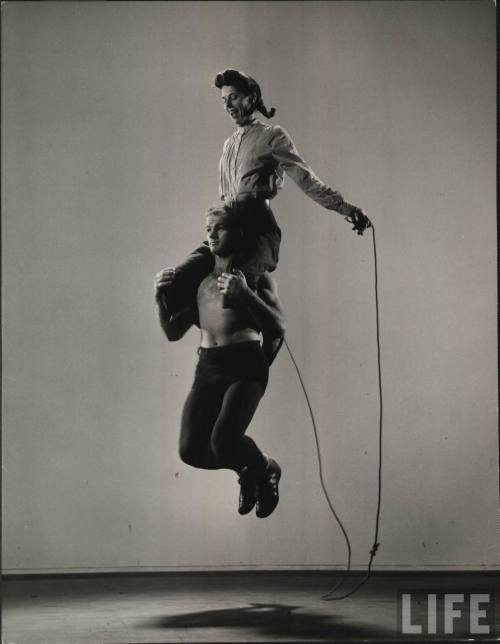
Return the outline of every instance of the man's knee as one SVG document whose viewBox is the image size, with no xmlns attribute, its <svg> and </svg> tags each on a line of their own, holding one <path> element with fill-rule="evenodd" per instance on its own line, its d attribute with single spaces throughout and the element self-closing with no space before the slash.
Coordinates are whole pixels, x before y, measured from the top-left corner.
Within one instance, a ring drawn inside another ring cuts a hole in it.
<svg viewBox="0 0 500 644">
<path fill-rule="evenodd" d="M 214 264 L 214 257 L 207 245 L 203 244 L 190 254 L 185 261 L 175 267 L 175 277 L 173 282 L 168 288 L 166 292 L 167 305 L 171 313 L 177 313 L 182 309 L 196 301 L 196 292 L 201 281 L 213 270 Z"/>
<path fill-rule="evenodd" d="M 208 244 L 204 243 L 196 249 L 180 264 L 176 267 L 176 271 L 187 281 L 193 283 L 204 277 L 212 271 L 215 263 L 214 257 Z"/>
</svg>

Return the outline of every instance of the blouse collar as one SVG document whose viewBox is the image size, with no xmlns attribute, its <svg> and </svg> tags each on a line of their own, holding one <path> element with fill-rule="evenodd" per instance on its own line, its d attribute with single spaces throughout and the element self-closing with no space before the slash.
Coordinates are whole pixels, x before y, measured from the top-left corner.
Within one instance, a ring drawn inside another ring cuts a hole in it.
<svg viewBox="0 0 500 644">
<path fill-rule="evenodd" d="M 236 131 L 240 134 L 244 134 L 245 133 L 251 128 L 255 125 L 260 122 L 257 118 L 256 118 L 249 123 L 242 126 L 238 126 Z"/>
</svg>

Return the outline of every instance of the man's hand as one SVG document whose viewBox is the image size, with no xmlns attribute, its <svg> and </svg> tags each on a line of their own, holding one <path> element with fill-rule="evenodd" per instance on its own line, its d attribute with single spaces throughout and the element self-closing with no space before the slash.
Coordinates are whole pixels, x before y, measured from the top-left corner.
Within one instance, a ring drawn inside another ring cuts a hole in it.
<svg viewBox="0 0 500 644">
<path fill-rule="evenodd" d="M 231 273 L 223 273 L 218 277 L 217 284 L 219 290 L 223 295 L 231 300 L 241 298 L 249 289 L 244 274 L 239 270 L 235 270 Z"/>
<path fill-rule="evenodd" d="M 371 226 L 371 222 L 362 209 L 355 207 L 347 217 L 344 218 L 350 223 L 353 224 L 352 230 L 356 230 L 358 235 L 362 235 L 365 230 Z"/>
<path fill-rule="evenodd" d="M 175 273 L 176 269 L 173 267 L 167 267 L 155 275 L 154 286 L 155 284 L 155 298 L 157 302 L 160 302 L 165 289 L 169 287 L 173 282 L 175 277 Z"/>
</svg>

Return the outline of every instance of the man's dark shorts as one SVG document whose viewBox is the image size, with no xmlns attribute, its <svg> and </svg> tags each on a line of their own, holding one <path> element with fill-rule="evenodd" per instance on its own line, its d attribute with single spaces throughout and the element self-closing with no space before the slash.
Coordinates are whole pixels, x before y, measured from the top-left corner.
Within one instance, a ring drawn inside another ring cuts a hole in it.
<svg viewBox="0 0 500 644">
<path fill-rule="evenodd" d="M 269 370 L 268 362 L 258 340 L 232 344 L 219 347 L 198 349 L 199 360 L 196 368 L 193 389 L 198 387 L 219 389 L 225 389 L 235 382 L 246 381 L 254 381 L 260 383 L 263 394 L 267 388 Z"/>
</svg>

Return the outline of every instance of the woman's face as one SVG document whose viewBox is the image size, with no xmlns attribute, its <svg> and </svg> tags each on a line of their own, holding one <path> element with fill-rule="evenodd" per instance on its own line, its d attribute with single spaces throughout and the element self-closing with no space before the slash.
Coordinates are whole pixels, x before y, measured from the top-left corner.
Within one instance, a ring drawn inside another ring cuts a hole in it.
<svg viewBox="0 0 500 644">
<path fill-rule="evenodd" d="M 249 122 L 254 111 L 253 104 L 250 96 L 246 95 L 240 90 L 233 86 L 223 86 L 221 89 L 221 98 L 225 109 L 235 124 L 240 126 Z"/>
</svg>

